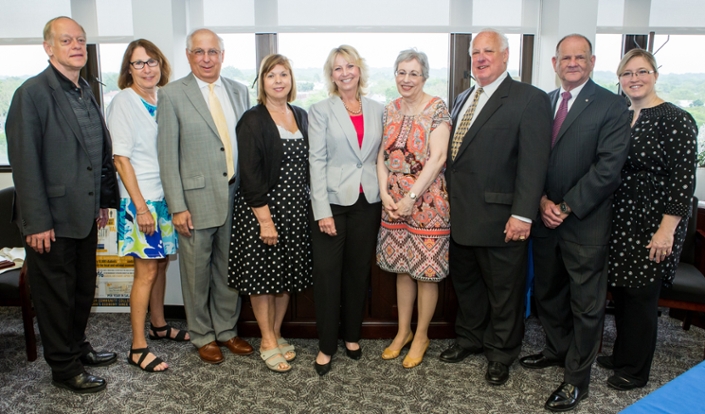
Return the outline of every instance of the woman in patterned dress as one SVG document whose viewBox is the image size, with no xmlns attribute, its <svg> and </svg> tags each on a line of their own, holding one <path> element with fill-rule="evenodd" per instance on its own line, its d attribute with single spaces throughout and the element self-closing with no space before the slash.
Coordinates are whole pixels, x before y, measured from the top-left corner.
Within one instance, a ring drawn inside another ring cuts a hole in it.
<svg viewBox="0 0 705 414">
<path fill-rule="evenodd" d="M 164 301 L 168 255 L 176 254 L 177 238 L 166 203 L 160 179 L 157 158 L 157 128 L 156 119 L 157 89 L 168 82 L 170 71 L 168 62 L 160 50 L 150 41 L 139 39 L 129 44 L 123 58 L 117 85 L 123 90 L 114 97 L 107 111 L 107 122 L 113 142 L 114 162 L 119 175 L 121 202 L 117 217 L 118 243 L 118 256 L 132 256 L 134 260 L 134 277 L 130 298 L 131 323 L 133 335 L 132 346 L 128 358 L 129 363 L 149 372 L 165 371 L 169 366 L 149 351 L 144 334 L 145 321 L 148 305 L 150 312 L 150 327 L 149 336 L 151 340 L 166 339 L 177 341 L 189 341 L 188 332 L 175 329 L 167 324 L 164 317 Z"/>
<path fill-rule="evenodd" d="M 609 282 L 615 305 L 615 318 L 617 333 L 612 356 L 598 356 L 598 364 L 615 372 L 607 381 L 608 385 L 620 391 L 646 386 L 656 345 L 657 331 L 657 305 L 661 285 L 669 286 L 675 274 L 683 247 L 688 220 L 691 212 L 696 164 L 697 126 L 690 114 L 670 103 L 664 101 L 656 94 L 655 85 L 658 78 L 657 64 L 652 54 L 645 50 L 635 49 L 625 54 L 617 70 L 621 87 L 631 102 L 631 146 L 627 160 L 622 170 L 622 183 L 614 195 L 613 208 L 614 213 L 609 258 Z"/>
<path fill-rule="evenodd" d="M 444 174 L 444 169 L 450 133 L 450 116 L 445 104 L 440 98 L 427 95 L 422 88 L 429 75 L 429 64 L 425 53 L 411 49 L 400 52 L 395 64 L 396 84 L 401 97 L 387 105 L 384 118 L 384 135 L 377 162 L 378 175 L 383 211 L 377 249 L 377 262 L 382 269 L 397 274 L 397 299 L 399 319 L 398 333 L 392 343 L 382 354 L 382 359 L 393 359 L 398 357 L 402 348 L 410 344 L 410 349 L 403 362 L 404 368 L 412 368 L 421 363 L 430 342 L 427 333 L 430 322 L 435 310 L 438 296 L 438 283 L 448 275 L 448 252 L 450 232 L 448 198 Z M 415 336 L 411 330 L 411 320 L 415 301 L 418 301 L 418 321 Z"/>
<path fill-rule="evenodd" d="M 262 60 L 258 76 L 258 105 L 245 112 L 236 126 L 241 182 L 235 201 L 229 265 L 229 285 L 244 294 L 250 295 L 250 301 L 261 332 L 260 355 L 269 369 L 278 372 L 285 372 L 291 369 L 290 363 L 296 356 L 294 349 L 281 334 L 281 327 L 289 302 L 290 292 L 304 290 L 312 284 L 312 258 L 308 214 L 309 189 L 308 166 L 308 124 L 306 111 L 288 103 L 296 99 L 295 80 L 289 59 L 281 55 L 273 53 Z"/>
</svg>

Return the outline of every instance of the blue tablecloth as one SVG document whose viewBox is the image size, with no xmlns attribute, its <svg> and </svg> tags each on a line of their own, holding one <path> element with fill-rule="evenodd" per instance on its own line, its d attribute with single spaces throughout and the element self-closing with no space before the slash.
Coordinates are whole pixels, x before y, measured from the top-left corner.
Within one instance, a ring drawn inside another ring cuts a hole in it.
<svg viewBox="0 0 705 414">
<path fill-rule="evenodd" d="M 625 409 L 620 413 L 633 414 L 637 414 L 646 413 L 650 414 L 657 413 L 680 414 L 695 413 L 705 413 L 705 361 L 694 367 Z"/>
</svg>

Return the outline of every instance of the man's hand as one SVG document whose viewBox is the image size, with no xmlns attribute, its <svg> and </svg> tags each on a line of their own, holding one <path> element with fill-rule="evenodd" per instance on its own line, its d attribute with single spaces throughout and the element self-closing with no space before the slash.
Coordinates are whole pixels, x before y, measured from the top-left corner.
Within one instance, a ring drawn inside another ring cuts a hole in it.
<svg viewBox="0 0 705 414">
<path fill-rule="evenodd" d="M 557 228 L 569 214 L 562 213 L 559 206 L 551 201 L 544 195 L 541 199 L 540 204 L 540 208 L 541 218 L 546 227 L 553 229 Z"/>
<path fill-rule="evenodd" d="M 50 230 L 40 233 L 30 235 L 26 236 L 26 242 L 32 249 L 41 254 L 45 252 L 50 252 L 51 246 L 51 242 L 55 242 L 55 236 L 54 229 L 50 229 Z"/>
<path fill-rule="evenodd" d="M 525 222 L 514 217 L 510 217 L 505 226 L 505 243 L 511 241 L 523 241 L 527 240 L 530 234 L 531 227 L 531 223 Z"/>
<path fill-rule="evenodd" d="M 194 228 L 192 222 L 190 212 L 187 210 L 180 212 L 172 214 L 172 221 L 179 235 L 186 237 L 191 237 L 191 232 Z"/>
</svg>

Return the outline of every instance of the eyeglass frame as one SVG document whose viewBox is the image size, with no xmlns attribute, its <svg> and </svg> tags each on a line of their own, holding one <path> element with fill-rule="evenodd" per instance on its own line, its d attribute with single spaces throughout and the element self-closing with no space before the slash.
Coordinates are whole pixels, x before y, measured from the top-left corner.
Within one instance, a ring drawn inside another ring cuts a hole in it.
<svg viewBox="0 0 705 414">
<path fill-rule="evenodd" d="M 139 70 L 143 69 L 146 66 L 153 67 L 155 67 L 159 66 L 160 62 L 155 59 L 151 58 L 146 61 L 147 62 L 140 60 L 134 61 L 129 63 L 134 69 Z M 150 64 L 150 62 L 154 62 L 154 64 Z"/>
<path fill-rule="evenodd" d="M 215 58 L 223 52 L 223 50 L 215 49 L 204 50 L 199 48 L 194 50 L 190 50 L 188 51 L 196 56 L 196 57 L 201 58 L 205 57 L 206 53 L 210 58 Z"/>
<path fill-rule="evenodd" d="M 407 75 L 413 79 L 416 78 L 423 78 L 423 76 L 422 74 L 415 71 L 406 72 L 400 73 L 400 71 L 399 70 L 395 70 L 394 74 L 398 77 L 404 77 Z"/>
<path fill-rule="evenodd" d="M 628 71 L 626 71 L 619 75 L 620 80 L 621 79 L 632 79 L 635 75 L 637 79 L 645 77 L 650 74 L 652 74 L 656 72 L 655 70 L 651 70 L 641 69 L 634 72 Z"/>
</svg>

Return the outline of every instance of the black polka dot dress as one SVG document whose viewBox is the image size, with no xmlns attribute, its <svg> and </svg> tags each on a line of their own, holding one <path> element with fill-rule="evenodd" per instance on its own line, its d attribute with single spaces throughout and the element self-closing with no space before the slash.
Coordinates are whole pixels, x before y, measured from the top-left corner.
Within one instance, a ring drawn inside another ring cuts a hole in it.
<svg viewBox="0 0 705 414">
<path fill-rule="evenodd" d="M 690 114 L 670 103 L 664 103 L 651 108 L 642 109 L 638 119 L 631 130 L 631 145 L 628 157 L 621 173 L 622 182 L 614 196 L 612 230 L 609 259 L 609 282 L 611 286 L 636 288 L 660 281 L 668 287 L 673 279 L 681 254 L 685 237 L 688 219 L 691 213 L 694 188 L 697 151 L 697 126 Z M 660 263 L 649 260 L 649 251 L 646 247 L 659 227 L 664 214 L 682 216 L 675 232 L 672 254 Z"/>
<path fill-rule="evenodd" d="M 278 234 L 278 243 L 273 246 L 266 245 L 260 238 L 260 229 L 259 224 L 252 210 L 240 194 L 236 196 L 233 219 L 228 284 L 245 295 L 262 294 L 275 294 L 284 292 L 301 291 L 312 285 L 312 257 L 308 211 L 310 196 L 307 180 L 308 162 L 308 154 L 303 137 L 299 131 L 293 134 L 278 126 L 283 144 L 283 155 L 280 177 L 278 183 L 268 194 L 270 212 Z"/>
</svg>

